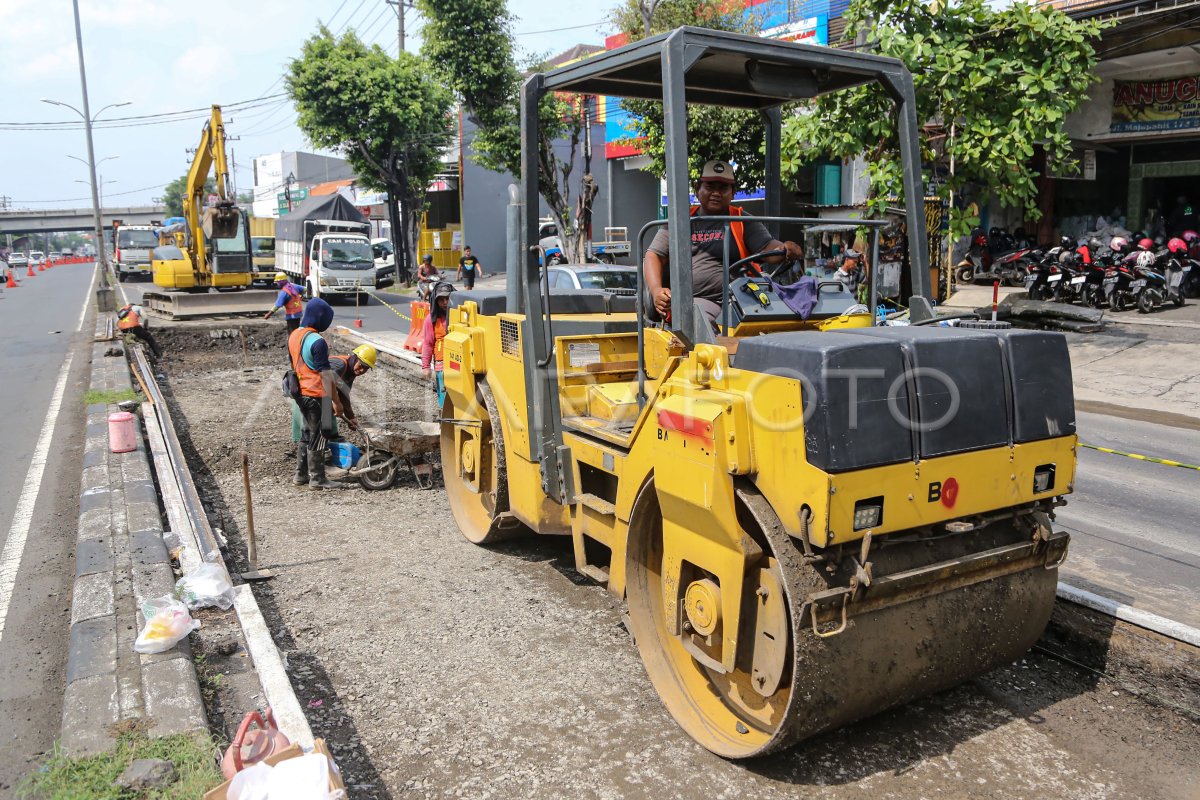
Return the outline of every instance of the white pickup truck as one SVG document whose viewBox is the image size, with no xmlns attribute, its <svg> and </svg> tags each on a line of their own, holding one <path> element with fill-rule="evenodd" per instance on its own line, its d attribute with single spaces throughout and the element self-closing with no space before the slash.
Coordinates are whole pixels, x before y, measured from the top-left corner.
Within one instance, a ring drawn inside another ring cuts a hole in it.
<svg viewBox="0 0 1200 800">
<path fill-rule="evenodd" d="M 587 245 L 589 262 L 615 264 L 617 258 L 630 255 L 631 247 L 625 227 L 604 227 L 605 239 L 600 241 L 589 241 Z M 547 261 L 551 266 L 566 263 L 567 259 L 563 252 L 556 222 L 549 218 L 542 218 L 539 223 L 539 244 L 545 253 Z"/>
<path fill-rule="evenodd" d="M 376 289 L 376 266 L 369 237 L 370 225 L 364 220 L 328 218 L 321 215 L 337 209 L 337 216 L 361 216 L 347 201 L 341 200 L 349 209 L 340 206 L 338 201 L 321 197 L 308 199 L 292 213 L 281 217 L 275 222 L 275 266 L 305 288 L 306 295 L 331 301 L 337 298 L 355 300 L 356 296 Z M 365 295 L 357 300 L 366 301 Z"/>
</svg>

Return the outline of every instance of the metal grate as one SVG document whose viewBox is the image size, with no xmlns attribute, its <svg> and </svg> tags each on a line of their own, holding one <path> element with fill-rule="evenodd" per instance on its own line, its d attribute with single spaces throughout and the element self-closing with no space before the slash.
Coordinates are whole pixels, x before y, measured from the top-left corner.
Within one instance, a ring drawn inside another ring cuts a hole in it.
<svg viewBox="0 0 1200 800">
<path fill-rule="evenodd" d="M 520 340 L 519 327 L 517 321 L 502 319 L 500 322 L 501 341 L 502 353 L 515 357 L 520 357 Z"/>
</svg>

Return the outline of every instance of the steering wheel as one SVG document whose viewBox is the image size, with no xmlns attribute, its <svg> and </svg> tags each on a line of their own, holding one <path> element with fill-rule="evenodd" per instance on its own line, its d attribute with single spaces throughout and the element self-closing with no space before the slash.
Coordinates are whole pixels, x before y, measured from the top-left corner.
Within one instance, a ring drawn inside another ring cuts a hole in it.
<svg viewBox="0 0 1200 800">
<path fill-rule="evenodd" d="M 762 260 L 773 257 L 786 255 L 786 249 L 775 249 L 757 253 L 729 264 L 728 275 L 730 280 L 745 276 L 752 276 L 751 263 L 755 261 Z M 773 277 L 791 262 L 783 261 L 775 271 L 769 273 L 768 277 Z"/>
</svg>

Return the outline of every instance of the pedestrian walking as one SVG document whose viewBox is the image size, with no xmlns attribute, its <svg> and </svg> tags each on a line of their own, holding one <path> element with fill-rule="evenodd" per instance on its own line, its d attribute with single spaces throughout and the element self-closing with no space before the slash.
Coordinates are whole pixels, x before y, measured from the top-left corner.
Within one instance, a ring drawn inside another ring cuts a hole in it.
<svg viewBox="0 0 1200 800">
<path fill-rule="evenodd" d="M 275 304 L 264 316 L 264 319 L 270 319 L 275 312 L 281 308 L 284 308 L 285 320 L 289 337 L 299 327 L 303 311 L 303 303 L 302 299 L 303 287 L 292 283 L 284 272 L 277 272 L 274 278 L 274 285 L 279 291 Z"/>
<path fill-rule="evenodd" d="M 127 304 L 117 311 L 118 322 L 118 329 L 124 333 L 131 334 L 149 345 L 156 358 L 161 357 L 161 350 L 147 328 L 144 309 L 141 305 Z"/>
<path fill-rule="evenodd" d="M 456 275 L 456 279 L 462 280 L 465 289 L 469 290 L 473 289 L 476 278 L 486 278 L 482 266 L 478 260 L 472 253 L 470 246 L 465 246 L 462 255 L 459 260 L 459 267 Z"/>
<path fill-rule="evenodd" d="M 439 282 L 433 287 L 430 311 L 424 322 L 422 346 L 422 378 L 427 381 L 432 380 L 437 395 L 439 413 L 445 401 L 445 392 L 443 370 L 443 341 L 448 329 L 448 313 L 450 297 L 453 291 L 453 286 L 446 282 Z"/>
<path fill-rule="evenodd" d="M 332 427 L 334 416 L 345 416 L 341 399 L 335 388 L 335 376 L 329 357 L 328 345 L 320 333 L 328 329 L 333 320 L 334 312 L 327 302 L 319 298 L 313 298 L 304 309 L 300 327 L 289 336 L 288 347 L 298 386 L 298 393 L 293 395 L 303 417 L 300 445 L 297 449 L 296 472 L 294 482 L 298 486 L 307 484 L 311 489 L 336 489 L 345 488 L 341 482 L 328 480 L 325 473 L 327 453 L 325 432 Z"/>
</svg>

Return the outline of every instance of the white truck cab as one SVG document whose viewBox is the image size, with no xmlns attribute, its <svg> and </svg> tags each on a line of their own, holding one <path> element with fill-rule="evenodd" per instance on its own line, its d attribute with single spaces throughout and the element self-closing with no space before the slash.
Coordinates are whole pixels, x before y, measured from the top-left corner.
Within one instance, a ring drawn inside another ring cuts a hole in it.
<svg viewBox="0 0 1200 800">
<path fill-rule="evenodd" d="M 151 258 L 152 252 L 159 242 L 158 236 L 153 226 L 147 225 L 123 225 L 119 224 L 115 226 L 113 262 L 119 281 L 125 281 L 134 276 L 141 275 L 147 278 L 151 277 Z"/>
</svg>

